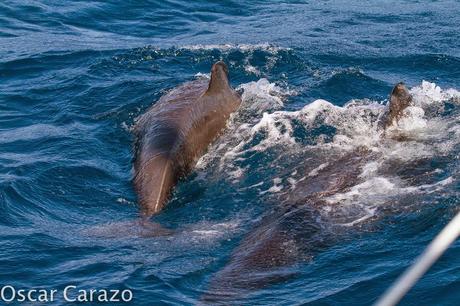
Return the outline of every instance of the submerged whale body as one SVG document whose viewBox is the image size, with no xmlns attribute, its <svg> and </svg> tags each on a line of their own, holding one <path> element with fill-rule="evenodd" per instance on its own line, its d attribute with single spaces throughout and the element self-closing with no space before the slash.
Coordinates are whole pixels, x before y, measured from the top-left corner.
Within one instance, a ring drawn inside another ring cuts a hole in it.
<svg viewBox="0 0 460 306">
<path fill-rule="evenodd" d="M 225 127 L 230 114 L 237 110 L 241 102 L 241 98 L 232 88 L 229 83 L 227 66 L 222 62 L 217 62 L 212 67 L 210 80 L 197 80 L 186 83 L 174 89 L 162 97 L 144 114 L 139 118 L 134 130 L 137 139 L 134 166 L 135 173 L 134 184 L 142 210 L 142 214 L 147 217 L 157 213 L 165 207 L 173 188 L 181 178 L 190 173 L 197 161 L 206 151 L 209 146 Z"/>
<path fill-rule="evenodd" d="M 362 147 L 344 155 L 323 167 L 316 174 L 306 176 L 295 184 L 288 194 L 283 194 L 279 202 L 242 241 L 238 247 L 233 251 L 227 264 L 211 281 L 208 292 L 201 300 L 206 303 L 226 303 L 249 293 L 253 290 L 265 287 L 293 276 L 293 270 L 288 269 L 297 263 L 311 259 L 314 251 L 334 243 L 337 239 L 337 233 L 340 229 L 333 229 L 334 224 L 328 224 L 328 220 L 322 220 L 321 208 L 325 206 L 326 198 L 348 190 L 359 182 L 363 167 L 369 162 L 377 158 L 377 153 Z M 387 130 L 398 124 L 399 120 L 404 117 L 404 110 L 411 105 L 412 98 L 404 84 L 399 83 L 394 88 L 391 94 L 388 110 L 382 119 L 381 125 L 385 131 L 382 137 L 388 137 Z M 296 172 L 309 173 L 303 166 L 296 167 Z"/>
</svg>

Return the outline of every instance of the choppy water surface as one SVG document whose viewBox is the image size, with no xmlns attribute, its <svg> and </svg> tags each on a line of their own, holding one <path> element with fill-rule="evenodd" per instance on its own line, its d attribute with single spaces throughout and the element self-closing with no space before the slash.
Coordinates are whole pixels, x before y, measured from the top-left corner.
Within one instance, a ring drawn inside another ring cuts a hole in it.
<svg viewBox="0 0 460 306">
<path fill-rule="evenodd" d="M 22 288 L 61 289 L 70 284 L 83 288 L 132 289 L 135 305 L 189 305 L 198 303 L 240 242 L 303 178 L 313 176 L 345 154 L 363 146 L 377 154 L 367 163 L 352 188 L 329 197 L 320 213 L 329 232 L 340 238 L 323 245 L 311 244 L 311 258 L 294 266 L 295 277 L 234 297 L 230 304 L 263 305 L 369 305 L 381 294 L 458 210 L 460 131 L 460 4 L 455 1 L 388 1 L 384 2 L 336 1 L 313 2 L 249 1 L 196 2 L 176 1 L 75 2 L 43 1 L 0 2 L 0 283 Z M 152 219 L 173 230 L 172 236 L 144 238 L 129 227 L 139 214 L 132 186 L 132 127 L 136 118 L 166 91 L 185 81 L 205 76 L 215 60 L 224 60 L 229 66 L 232 85 L 244 90 L 242 109 L 232 118 L 227 132 L 200 161 L 193 175 L 179 185 L 167 210 Z M 460 244 L 456 243 L 403 301 L 402 305 L 457 305 L 460 300 Z M 414 105 L 396 133 L 404 134 L 409 141 L 382 140 L 377 123 L 394 83 L 406 81 L 414 97 Z"/>
</svg>

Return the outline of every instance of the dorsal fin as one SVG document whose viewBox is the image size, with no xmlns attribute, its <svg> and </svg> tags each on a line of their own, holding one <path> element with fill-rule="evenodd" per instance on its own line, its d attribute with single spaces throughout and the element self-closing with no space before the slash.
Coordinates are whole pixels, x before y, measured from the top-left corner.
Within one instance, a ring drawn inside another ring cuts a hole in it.
<svg viewBox="0 0 460 306">
<path fill-rule="evenodd" d="M 385 128 L 387 128 L 395 123 L 402 117 L 404 109 L 406 109 L 412 102 L 412 97 L 409 92 L 404 83 L 400 82 L 393 89 L 390 97 L 389 110 L 388 115 L 386 119 Z"/>
<path fill-rule="evenodd" d="M 206 94 L 218 93 L 224 89 L 229 89 L 230 87 L 229 81 L 228 78 L 228 70 L 227 66 L 224 62 L 220 61 L 218 61 L 212 66 L 211 71 L 211 80 L 210 78 L 208 89 L 207 88 Z"/>
</svg>

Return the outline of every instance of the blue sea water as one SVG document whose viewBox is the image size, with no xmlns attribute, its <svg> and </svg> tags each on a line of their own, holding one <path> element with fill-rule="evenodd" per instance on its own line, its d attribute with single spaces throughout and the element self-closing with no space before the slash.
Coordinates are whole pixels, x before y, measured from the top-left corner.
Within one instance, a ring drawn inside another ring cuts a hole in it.
<svg viewBox="0 0 460 306">
<path fill-rule="evenodd" d="M 326 246 L 311 245 L 311 258 L 294 266 L 296 276 L 226 301 L 234 305 L 371 305 L 458 211 L 460 132 L 460 2 L 452 0 L 426 1 L 101 1 L 5 0 L 0 2 L 0 284 L 23 288 L 62 289 L 70 284 L 80 288 L 131 289 L 134 296 L 131 305 L 191 305 L 199 303 L 215 276 L 226 265 L 234 249 L 300 177 L 291 174 L 301 162 L 311 163 L 311 171 L 348 148 L 364 145 L 382 153 L 383 157 L 366 168 L 368 172 L 350 191 L 336 195 L 322 213 L 334 225 L 341 228 L 338 239 Z M 213 62 L 223 59 L 229 66 L 232 85 L 243 90 L 243 107 L 232 120 L 227 131 L 199 163 L 192 176 L 179 184 L 167 209 L 151 220 L 173 230 L 173 235 L 165 237 L 143 237 L 130 229 L 139 212 L 132 184 L 133 128 L 136 118 L 168 90 L 188 80 L 206 76 Z M 455 244 L 403 300 L 401 305 L 460 305 L 460 243 Z M 402 80 L 412 89 L 418 109 L 402 128 L 414 141 L 377 144 L 372 114 L 380 114 L 394 84 Z M 61 299 L 47 304 L 62 305 Z"/>
</svg>

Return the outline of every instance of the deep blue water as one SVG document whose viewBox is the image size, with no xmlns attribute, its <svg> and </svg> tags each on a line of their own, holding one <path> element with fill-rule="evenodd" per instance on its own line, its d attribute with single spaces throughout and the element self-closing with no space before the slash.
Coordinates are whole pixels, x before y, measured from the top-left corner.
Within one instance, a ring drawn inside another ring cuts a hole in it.
<svg viewBox="0 0 460 306">
<path fill-rule="evenodd" d="M 132 289 L 134 296 L 133 305 L 190 305 L 198 302 L 239 243 L 282 196 L 289 193 L 289 184 L 300 178 L 290 175 L 299 163 L 309 161 L 311 170 L 352 146 L 365 145 L 383 153 L 374 165 L 380 170 L 363 177 L 351 192 L 337 196 L 323 213 L 329 223 L 341 228 L 339 237 L 325 247 L 312 245 L 311 259 L 294 267 L 297 276 L 238 297 L 229 304 L 260 305 L 371 305 L 458 211 L 460 132 L 460 2 L 453 1 L 216 1 L 7 1 L 0 2 L 0 284 L 24 288 L 62 289 L 69 284 L 81 288 Z M 232 85 L 245 89 L 244 106 L 230 124 L 229 129 L 201 162 L 193 175 L 179 185 L 168 208 L 152 220 L 174 230 L 172 236 L 144 238 L 130 230 L 139 213 L 132 185 L 133 136 L 130 130 L 136 118 L 170 88 L 208 72 L 212 63 L 221 59 L 228 63 Z M 409 142 L 376 144 L 370 112 L 381 112 L 393 85 L 403 80 L 413 91 L 418 108 L 425 111 L 423 118 L 416 117 L 404 128 L 416 140 Z M 460 243 L 456 243 L 403 300 L 402 305 L 458 305 L 460 301 Z M 306 106 L 320 98 L 340 107 L 325 106 L 329 112 Z M 358 111 L 343 106 L 352 99 L 363 105 Z M 320 120 L 308 121 L 308 114 L 318 114 Z M 62 299 L 49 304 L 63 305 Z"/>
</svg>

